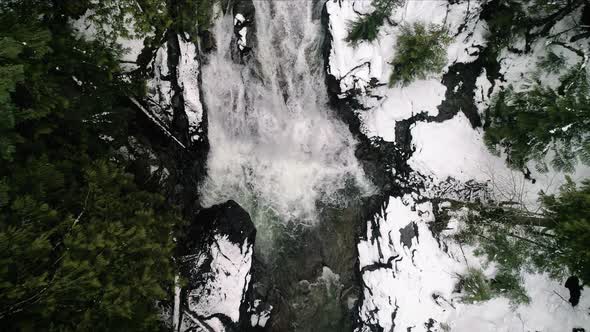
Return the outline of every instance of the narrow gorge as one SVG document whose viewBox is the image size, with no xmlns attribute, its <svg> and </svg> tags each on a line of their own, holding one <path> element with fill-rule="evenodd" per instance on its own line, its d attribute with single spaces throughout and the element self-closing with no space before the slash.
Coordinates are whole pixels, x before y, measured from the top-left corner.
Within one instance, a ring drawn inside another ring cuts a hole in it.
<svg viewBox="0 0 590 332">
<path fill-rule="evenodd" d="M 590 1 L 584 0 L 111 0 L 78 2 L 11 0 L 0 1 L 0 300 L 0 331 L 122 331 L 231 332 L 280 331 L 355 332 L 590 331 L 590 220 Z"/>
</svg>

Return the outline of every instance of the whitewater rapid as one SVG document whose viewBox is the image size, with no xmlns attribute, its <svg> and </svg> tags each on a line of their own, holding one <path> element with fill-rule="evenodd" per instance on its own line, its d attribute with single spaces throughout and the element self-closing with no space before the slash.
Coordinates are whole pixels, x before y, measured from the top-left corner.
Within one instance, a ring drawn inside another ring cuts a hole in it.
<svg viewBox="0 0 590 332">
<path fill-rule="evenodd" d="M 202 203 L 206 206 L 223 202 L 229 199 L 235 200 L 249 212 L 259 232 L 278 225 L 315 225 L 319 205 L 343 206 L 356 197 L 349 197 L 351 192 L 363 195 L 370 193 L 372 188 L 354 154 L 356 142 L 345 124 L 336 118 L 328 105 L 322 56 L 323 33 L 320 21 L 321 1 L 254 1 L 257 27 L 252 58 L 242 65 L 231 60 L 232 47 L 238 47 L 232 42 L 234 18 L 229 15 L 219 18 L 213 30 L 218 47 L 210 54 L 202 70 L 203 89 L 208 112 L 210 150 L 207 165 L 207 176 L 201 188 Z"/>
</svg>

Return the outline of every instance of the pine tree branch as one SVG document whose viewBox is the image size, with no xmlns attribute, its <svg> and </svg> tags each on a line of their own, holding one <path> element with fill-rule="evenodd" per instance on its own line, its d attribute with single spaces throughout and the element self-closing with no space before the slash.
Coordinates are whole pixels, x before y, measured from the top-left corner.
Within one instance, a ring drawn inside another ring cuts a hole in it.
<svg viewBox="0 0 590 332">
<path fill-rule="evenodd" d="M 509 236 L 525 241 L 538 246 L 541 247 L 552 250 L 557 250 L 557 248 L 556 248 L 542 244 L 537 242 L 523 237 L 510 232 L 505 233 Z"/>
</svg>

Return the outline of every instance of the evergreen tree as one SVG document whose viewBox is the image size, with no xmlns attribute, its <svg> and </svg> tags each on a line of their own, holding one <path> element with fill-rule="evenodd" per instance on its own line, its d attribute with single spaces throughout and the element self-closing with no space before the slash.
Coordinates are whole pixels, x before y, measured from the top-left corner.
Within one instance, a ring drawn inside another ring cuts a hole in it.
<svg viewBox="0 0 590 332">
<path fill-rule="evenodd" d="M 451 40 L 447 33 L 446 29 L 440 26 L 434 25 L 427 26 L 421 23 L 416 23 L 411 26 L 407 25 L 402 27 L 401 34 L 398 38 L 395 50 L 395 56 L 392 63 L 393 69 L 389 83 L 391 87 L 399 83 L 406 85 L 417 79 L 424 79 L 429 75 L 441 71 L 446 63 L 446 47 Z"/>
<path fill-rule="evenodd" d="M 555 235 L 555 244 L 559 249 L 558 256 L 559 262 L 569 267 L 571 273 L 581 278 L 586 285 L 590 282 L 590 179 L 585 179 L 579 188 L 569 177 L 567 182 L 562 188 L 558 196 L 553 195 L 543 196 L 542 200 L 546 216 L 555 222 L 552 228 Z"/>
<path fill-rule="evenodd" d="M 144 190 L 125 169 L 129 166 L 113 152 L 128 138 L 127 121 L 132 113 L 127 104 L 127 96 L 141 96 L 144 90 L 142 80 L 126 80 L 119 66 L 120 49 L 100 39 L 91 42 L 83 40 L 73 32 L 68 22 L 103 2 L 52 2 L 23 0 L 4 2 L 0 5 L 0 176 L 0 324 L 5 331 L 38 330 L 146 331 L 159 329 L 157 301 L 166 299 L 173 282 L 173 230 L 182 222 L 175 209 L 158 194 Z M 109 136 L 113 140 L 107 145 L 100 137 Z"/>
<path fill-rule="evenodd" d="M 538 171 L 546 171 L 548 167 L 545 162 L 546 155 L 551 157 L 551 164 L 555 169 L 569 172 L 573 171 L 578 160 L 590 166 L 590 138 L 589 134 L 590 122 L 590 88 L 586 67 L 580 64 L 573 68 L 561 77 L 561 86 L 556 89 L 545 86 L 537 79 L 529 90 L 521 91 L 516 91 L 511 87 L 499 93 L 495 98 L 489 110 L 485 139 L 487 144 L 493 151 L 506 153 L 508 158 L 508 164 L 519 169 L 524 169 L 529 161 L 535 161 Z"/>
<path fill-rule="evenodd" d="M 590 180 L 584 180 L 579 188 L 570 178 L 557 195 L 541 195 L 543 211 L 539 214 L 531 214 L 518 209 L 504 206 L 492 206 L 479 203 L 470 206 L 471 212 L 462 218 L 465 226 L 454 238 L 460 242 L 476 246 L 476 255 L 483 255 L 497 264 L 498 272 L 491 284 L 495 294 L 506 296 L 519 304 L 528 301 L 519 276 L 521 271 L 538 272 L 546 272 L 554 278 L 564 280 L 571 275 L 578 276 L 586 285 L 590 280 L 590 253 L 588 245 L 590 239 Z"/>
<path fill-rule="evenodd" d="M 379 31 L 383 25 L 386 18 L 391 14 L 393 9 L 403 3 L 403 0 L 373 0 L 371 3 L 374 9 L 370 14 L 364 15 L 355 21 L 349 22 L 348 33 L 346 40 L 349 44 L 356 45 L 362 41 L 372 41 L 376 39 Z"/>
</svg>

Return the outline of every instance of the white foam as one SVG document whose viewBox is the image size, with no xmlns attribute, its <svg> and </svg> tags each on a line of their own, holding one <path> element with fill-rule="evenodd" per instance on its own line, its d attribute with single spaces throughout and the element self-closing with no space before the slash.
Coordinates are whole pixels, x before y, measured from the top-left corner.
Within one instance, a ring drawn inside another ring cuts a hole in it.
<svg viewBox="0 0 590 332">
<path fill-rule="evenodd" d="M 362 192 L 368 192 L 371 186 L 367 181 L 354 153 L 356 143 L 345 124 L 335 118 L 329 109 L 321 57 L 322 35 L 318 12 L 313 15 L 313 3 L 304 1 L 277 1 L 272 4 L 272 16 L 270 3 L 256 1 L 256 25 L 266 28 L 257 30 L 254 55 L 263 66 L 257 67 L 255 60 L 246 65 L 237 64 L 232 61 L 233 18 L 228 16 L 219 19 L 214 28 L 218 46 L 202 69 L 205 101 L 208 108 L 210 151 L 208 162 L 208 176 L 201 189 L 204 205 L 212 205 L 232 198 L 249 211 L 258 227 L 262 221 L 257 216 L 275 215 L 284 222 L 295 221 L 305 224 L 315 224 L 317 200 L 332 204 L 345 204 L 340 192 L 350 184 L 360 187 Z M 257 206 L 269 213 L 252 211 Z"/>
</svg>

